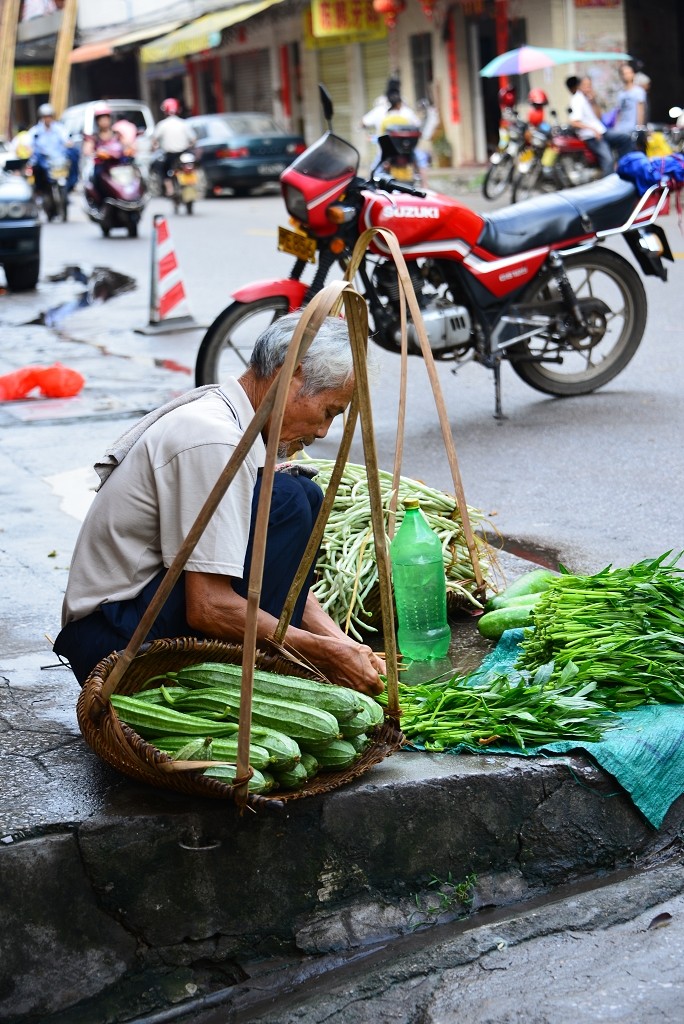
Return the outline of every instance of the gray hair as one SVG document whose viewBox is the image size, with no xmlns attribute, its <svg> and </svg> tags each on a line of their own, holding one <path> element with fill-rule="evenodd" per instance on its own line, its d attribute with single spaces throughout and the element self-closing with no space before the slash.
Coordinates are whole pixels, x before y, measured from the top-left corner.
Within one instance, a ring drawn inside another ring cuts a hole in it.
<svg viewBox="0 0 684 1024">
<path fill-rule="evenodd" d="M 301 362 L 303 383 L 301 394 L 308 395 L 345 386 L 355 374 L 347 322 L 337 317 L 326 317 Z M 302 314 L 298 312 L 280 317 L 261 333 L 256 342 L 250 358 L 250 367 L 258 378 L 271 378 L 284 363 L 290 343 Z"/>
</svg>

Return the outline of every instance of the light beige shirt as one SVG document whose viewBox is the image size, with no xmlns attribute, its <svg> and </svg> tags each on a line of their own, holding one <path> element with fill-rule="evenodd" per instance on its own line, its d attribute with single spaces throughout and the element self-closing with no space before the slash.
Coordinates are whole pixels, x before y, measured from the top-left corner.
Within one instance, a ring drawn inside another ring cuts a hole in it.
<svg viewBox="0 0 684 1024">
<path fill-rule="evenodd" d="M 96 494 L 76 542 L 63 606 L 62 625 L 91 613 L 104 602 L 134 598 L 161 569 L 169 566 L 255 412 L 237 380 L 229 380 L 226 384 L 166 413 L 146 429 Z M 251 503 L 258 470 L 265 462 L 265 446 L 258 437 L 187 562 L 186 569 L 242 578 L 251 518 Z"/>
</svg>

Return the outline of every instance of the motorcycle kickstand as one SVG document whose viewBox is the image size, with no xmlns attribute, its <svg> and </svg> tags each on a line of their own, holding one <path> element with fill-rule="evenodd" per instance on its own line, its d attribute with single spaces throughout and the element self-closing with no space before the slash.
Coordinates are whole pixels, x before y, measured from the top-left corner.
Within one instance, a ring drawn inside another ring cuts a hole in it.
<svg viewBox="0 0 684 1024">
<path fill-rule="evenodd" d="M 495 406 L 494 419 L 501 420 L 505 419 L 502 408 L 501 391 L 501 360 L 497 360 L 492 367 L 494 378 L 495 400 Z"/>
</svg>

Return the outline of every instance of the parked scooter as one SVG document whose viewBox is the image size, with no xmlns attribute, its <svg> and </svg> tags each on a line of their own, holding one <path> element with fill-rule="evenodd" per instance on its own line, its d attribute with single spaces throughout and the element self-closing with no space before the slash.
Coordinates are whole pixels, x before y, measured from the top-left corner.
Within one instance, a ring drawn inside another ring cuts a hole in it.
<svg viewBox="0 0 684 1024">
<path fill-rule="evenodd" d="M 395 233 L 414 285 L 433 356 L 449 362 L 454 370 L 472 359 L 494 372 L 497 417 L 501 415 L 500 366 L 505 359 L 524 382 L 544 393 L 559 396 L 587 394 L 608 383 L 628 364 L 640 345 L 646 324 L 646 295 L 641 278 L 628 258 L 600 244 L 608 237 L 623 235 L 642 274 L 667 279 L 663 259 L 673 259 L 665 233 L 656 220 L 667 204 L 669 185 L 660 181 L 641 196 L 634 185 L 614 175 L 573 191 L 572 203 L 563 192 L 550 194 L 485 215 L 475 212 L 455 198 L 425 192 L 383 176 L 364 180 L 358 177 L 359 152 L 330 129 L 281 173 L 281 186 L 286 208 L 296 229 L 279 229 L 278 249 L 296 257 L 289 277 L 255 282 L 235 291 L 232 303 L 216 318 L 201 342 L 196 365 L 196 384 L 220 383 L 227 371 L 221 357 L 252 346 L 260 331 L 280 316 L 303 307 L 321 289 L 335 266 L 346 267 L 358 237 L 368 228 L 383 227 Z M 391 352 L 400 353 L 401 326 L 400 291 L 397 268 L 384 238 L 374 236 L 357 270 L 356 286 L 368 301 L 372 341 Z M 411 354 L 421 355 L 417 328 L 409 322 L 408 343 Z M 330 126 L 333 110 L 329 94 L 320 87 L 325 116 Z M 310 282 L 302 279 L 310 262 L 318 263 Z"/>
<path fill-rule="evenodd" d="M 498 198 L 512 183 L 518 155 L 524 144 L 524 133 L 527 126 L 515 109 L 515 90 L 508 88 L 499 89 L 498 99 L 500 108 L 499 133 L 498 147 L 489 157 L 489 167 L 483 181 L 483 196 L 491 200 Z"/>
<path fill-rule="evenodd" d="M 129 237 L 137 238 L 139 222 L 146 203 L 145 187 L 140 170 L 129 156 L 125 155 L 124 148 L 120 142 L 114 140 L 99 148 L 94 155 L 95 167 L 84 183 L 85 210 L 89 218 L 100 226 L 103 236 L 108 238 L 112 229 L 120 227 L 126 230 Z"/>
</svg>

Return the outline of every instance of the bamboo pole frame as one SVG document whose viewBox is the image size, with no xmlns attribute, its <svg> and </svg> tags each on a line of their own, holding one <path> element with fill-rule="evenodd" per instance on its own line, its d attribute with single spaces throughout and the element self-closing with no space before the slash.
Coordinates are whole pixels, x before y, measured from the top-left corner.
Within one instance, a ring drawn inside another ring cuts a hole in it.
<svg viewBox="0 0 684 1024">
<path fill-rule="evenodd" d="M 407 340 L 406 307 L 407 302 L 418 338 L 432 390 L 454 486 L 455 497 L 462 521 L 462 526 L 476 585 L 476 595 L 484 597 L 486 586 L 479 562 L 476 545 L 471 525 L 453 436 L 439 378 L 418 303 L 405 260 L 395 234 L 387 229 L 373 227 L 366 230 L 358 239 L 345 272 L 345 280 L 352 282 L 360 264 L 373 238 L 379 235 L 386 242 L 396 267 L 400 286 L 401 352 L 400 402 L 393 474 L 393 495 L 390 510 L 390 536 L 393 536 L 399 479 L 403 452 L 408 359 Z"/>
<path fill-rule="evenodd" d="M 13 88 L 17 33 L 21 4 L 21 0 L 4 0 L 0 25 L 0 138 L 9 137 L 11 104 Z"/>
<path fill-rule="evenodd" d="M 54 108 L 56 117 L 60 118 L 67 105 L 71 67 L 69 58 L 73 47 L 76 28 L 78 8 L 78 0 L 65 0 L 62 19 L 57 39 L 51 82 L 50 95 L 50 102 Z"/>
</svg>

